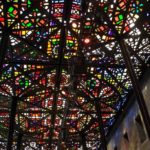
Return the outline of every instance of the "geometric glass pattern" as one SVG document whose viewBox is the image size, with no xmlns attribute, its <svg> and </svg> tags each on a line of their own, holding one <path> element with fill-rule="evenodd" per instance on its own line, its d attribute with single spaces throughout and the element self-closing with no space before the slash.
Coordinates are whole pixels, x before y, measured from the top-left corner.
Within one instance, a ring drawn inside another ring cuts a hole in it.
<svg viewBox="0 0 150 150">
<path fill-rule="evenodd" d="M 145 69 L 150 66 L 150 22 L 149 1 L 147 0 L 87 0 L 2 0 L 0 3 L 0 149 L 6 149 L 10 130 L 11 111 L 12 107 L 13 99 L 17 99 L 17 105 L 15 115 L 12 149 L 17 149 L 21 134 L 21 148 L 26 150 L 31 149 L 44 150 L 49 149 L 53 150 L 60 149 L 78 150 L 83 149 L 95 150 L 101 147 L 103 137 L 108 136 L 119 115 L 123 112 L 125 107 L 129 100 L 128 96 L 132 91 L 132 84 L 122 54 L 120 42 L 124 42 L 128 52 L 136 74 L 137 78 L 140 79 L 144 73 Z M 104 135 L 100 131 L 101 125 L 104 131 Z M 99 123 L 99 115 L 103 121 Z M 97 107 L 101 114 L 98 114 Z"/>
</svg>

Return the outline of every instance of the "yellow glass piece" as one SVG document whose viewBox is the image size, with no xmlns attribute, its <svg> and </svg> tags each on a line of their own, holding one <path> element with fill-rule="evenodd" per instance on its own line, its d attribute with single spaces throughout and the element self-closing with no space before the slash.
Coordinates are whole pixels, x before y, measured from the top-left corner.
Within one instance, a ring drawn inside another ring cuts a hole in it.
<svg viewBox="0 0 150 150">
<path fill-rule="evenodd" d="M 51 53 L 51 42 L 48 42 L 47 50 L 47 54 L 50 55 Z"/>
<path fill-rule="evenodd" d="M 15 72 L 15 76 L 16 76 L 20 73 L 17 72 Z"/>
<path fill-rule="evenodd" d="M 26 31 L 22 31 L 22 35 L 25 35 L 26 33 Z"/>
</svg>

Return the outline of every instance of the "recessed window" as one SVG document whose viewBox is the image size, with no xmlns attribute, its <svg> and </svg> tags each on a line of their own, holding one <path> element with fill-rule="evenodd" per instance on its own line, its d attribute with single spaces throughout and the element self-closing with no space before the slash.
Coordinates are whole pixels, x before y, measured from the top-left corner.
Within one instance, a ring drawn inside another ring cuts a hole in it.
<svg viewBox="0 0 150 150">
<path fill-rule="evenodd" d="M 123 136 L 125 140 L 129 142 L 128 133 L 126 131 Z"/>
<path fill-rule="evenodd" d="M 144 128 L 140 115 L 137 115 L 137 117 L 135 119 L 138 132 L 140 140 L 142 143 L 146 140 L 146 135 L 144 129 Z"/>
<path fill-rule="evenodd" d="M 129 140 L 128 133 L 126 131 L 123 135 L 123 140 L 125 149 L 128 150 L 129 148 Z"/>
<path fill-rule="evenodd" d="M 115 145 L 114 150 L 118 150 L 117 145 L 116 147 Z"/>
</svg>

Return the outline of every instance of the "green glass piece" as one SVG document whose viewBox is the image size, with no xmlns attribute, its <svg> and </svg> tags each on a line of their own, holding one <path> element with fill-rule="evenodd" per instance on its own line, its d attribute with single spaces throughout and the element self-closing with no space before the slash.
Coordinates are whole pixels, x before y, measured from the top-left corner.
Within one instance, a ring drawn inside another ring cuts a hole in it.
<svg viewBox="0 0 150 150">
<path fill-rule="evenodd" d="M 67 41 L 67 46 L 72 47 L 74 45 L 73 41 L 69 41 L 68 43 Z"/>
<path fill-rule="evenodd" d="M 55 39 L 53 39 L 52 42 L 53 45 L 57 45 L 59 42 Z"/>
<path fill-rule="evenodd" d="M 28 1 L 28 5 L 31 5 L 31 1 L 29 0 Z"/>
<path fill-rule="evenodd" d="M 96 81 L 94 80 L 88 80 L 87 82 L 87 86 L 91 89 L 93 89 L 96 85 Z"/>
<path fill-rule="evenodd" d="M 89 29 L 93 27 L 92 26 L 84 26 L 85 29 Z"/>
<path fill-rule="evenodd" d="M 16 15 L 10 14 L 10 16 L 14 18 L 15 16 Z"/>
<path fill-rule="evenodd" d="M 138 5 L 141 7 L 142 7 L 145 5 L 143 4 Z"/>
<path fill-rule="evenodd" d="M 104 12 L 107 12 L 108 8 L 109 7 L 104 7 Z"/>
<path fill-rule="evenodd" d="M 123 20 L 123 15 L 121 13 L 119 16 L 120 21 L 121 20 Z"/>
<path fill-rule="evenodd" d="M 8 11 L 11 13 L 13 12 L 14 8 L 13 7 L 9 7 Z"/>
<path fill-rule="evenodd" d="M 68 43 L 67 46 L 72 47 L 73 45 L 73 43 Z"/>
<path fill-rule="evenodd" d="M 115 24 L 119 25 L 121 22 L 122 21 L 119 21 Z"/>
<path fill-rule="evenodd" d="M 29 84 L 29 82 L 27 80 L 25 83 L 26 88 Z"/>
<path fill-rule="evenodd" d="M 24 22 L 22 22 L 22 26 L 26 26 Z"/>
<path fill-rule="evenodd" d="M 23 22 L 22 21 L 22 26 L 26 27 L 24 26 L 31 27 L 32 26 L 32 22 L 31 24 L 30 22 L 26 24 Z"/>
<path fill-rule="evenodd" d="M 22 80 L 19 80 L 19 83 L 22 87 L 23 83 Z"/>
<path fill-rule="evenodd" d="M 32 12 L 38 12 L 40 11 L 36 8 L 32 10 L 34 11 Z"/>
<path fill-rule="evenodd" d="M 88 79 L 87 83 L 88 87 L 90 85 L 90 81 Z"/>
<path fill-rule="evenodd" d="M 25 26 L 30 27 L 32 26 L 32 23 L 29 23 Z"/>
</svg>

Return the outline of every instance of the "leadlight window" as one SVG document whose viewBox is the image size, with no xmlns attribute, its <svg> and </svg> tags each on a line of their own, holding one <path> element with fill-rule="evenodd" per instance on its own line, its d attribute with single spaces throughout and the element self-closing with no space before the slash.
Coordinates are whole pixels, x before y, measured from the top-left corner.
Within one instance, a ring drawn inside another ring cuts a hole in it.
<svg viewBox="0 0 150 150">
<path fill-rule="evenodd" d="M 122 56 L 119 40 L 124 40 L 137 77 L 140 78 L 143 73 L 149 64 L 150 60 L 149 36 L 150 32 L 149 23 L 148 0 L 134 0 L 130 1 L 114 0 L 110 1 L 106 0 L 94 0 L 90 1 L 82 0 L 66 0 L 66 4 L 64 0 L 2 0 L 0 3 L 0 137 L 2 137 L 0 143 L 5 150 L 7 146 L 7 135 L 9 131 L 9 122 L 12 97 L 19 97 L 15 121 L 16 126 L 14 130 L 13 147 L 16 147 L 16 141 L 18 132 L 22 131 L 27 134 L 23 134 L 22 149 L 49 149 L 58 149 L 61 141 L 64 147 L 74 148 L 77 150 L 83 146 L 80 137 L 80 132 L 86 132 L 86 141 L 88 149 L 95 149 L 100 147 L 101 143 L 101 136 L 97 114 L 94 104 L 95 98 L 99 103 L 98 107 L 101 111 L 103 127 L 106 137 L 116 121 L 119 112 L 123 111 L 128 101 L 127 97 L 132 88 L 132 86 L 124 60 Z M 60 136 L 67 134 L 67 136 Z"/>
</svg>

